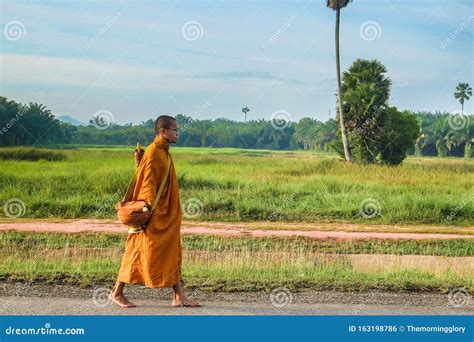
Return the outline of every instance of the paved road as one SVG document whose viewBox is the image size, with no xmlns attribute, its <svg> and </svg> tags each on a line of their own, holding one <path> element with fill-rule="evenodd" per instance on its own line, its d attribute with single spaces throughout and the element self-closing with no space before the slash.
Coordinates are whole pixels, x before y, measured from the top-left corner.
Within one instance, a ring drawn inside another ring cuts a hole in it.
<svg viewBox="0 0 474 342">
<path fill-rule="evenodd" d="M 30 297 L 0 297 L 1 314 L 6 315 L 127 315 L 474 315 L 474 309 L 458 309 L 435 306 L 414 307 L 399 305 L 383 305 L 365 304 L 352 306 L 345 304 L 289 304 L 283 307 L 275 307 L 269 303 L 227 302 L 214 302 L 200 308 L 169 308 L 169 301 L 163 300 L 134 300 L 138 307 L 130 309 L 123 309 L 109 303 L 101 303 L 96 305 L 91 299 L 80 298 Z"/>
<path fill-rule="evenodd" d="M 447 295 L 436 293 L 347 292 L 304 290 L 292 293 L 285 289 L 280 289 L 277 296 L 272 297 L 271 293 L 255 292 L 226 293 L 222 292 L 206 292 L 187 290 L 188 295 L 205 305 L 200 308 L 170 308 L 171 289 L 148 289 L 142 286 L 127 286 L 125 293 L 139 307 L 128 309 L 124 309 L 110 303 L 107 298 L 109 287 L 81 288 L 76 286 L 66 285 L 31 284 L 4 282 L 0 284 L 0 315 L 171 315 L 474 315 L 474 303 L 471 297 L 457 298 L 460 307 L 454 307 L 449 302 Z"/>
</svg>

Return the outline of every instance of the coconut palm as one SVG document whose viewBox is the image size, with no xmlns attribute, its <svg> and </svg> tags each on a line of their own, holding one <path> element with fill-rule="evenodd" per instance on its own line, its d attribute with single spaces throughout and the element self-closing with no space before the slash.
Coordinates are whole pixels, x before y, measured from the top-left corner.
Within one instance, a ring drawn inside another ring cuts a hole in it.
<svg viewBox="0 0 474 342">
<path fill-rule="evenodd" d="M 247 107 L 243 107 L 242 110 L 243 114 L 244 112 L 245 118 L 245 123 L 247 120 L 247 113 L 251 110 Z"/>
<path fill-rule="evenodd" d="M 445 117 L 444 119 L 436 121 L 430 126 L 430 132 L 428 136 L 427 143 L 431 144 L 435 146 L 437 151 L 438 157 L 446 157 L 447 153 L 449 149 L 448 143 L 446 137 L 448 130 L 447 120 Z"/>
<path fill-rule="evenodd" d="M 470 83 L 459 83 L 457 87 L 456 88 L 456 92 L 454 93 L 454 97 L 460 101 L 462 108 L 462 114 L 463 116 L 463 112 L 464 102 L 469 100 L 472 95 L 472 89 L 469 84 Z"/>
<path fill-rule="evenodd" d="M 338 101 L 339 119 L 342 141 L 346 161 L 351 162 L 353 160 L 351 151 L 348 139 L 344 120 L 343 107 L 343 100 L 341 86 L 340 58 L 339 47 L 339 37 L 340 15 L 340 10 L 348 5 L 351 0 L 327 0 L 327 7 L 328 7 L 336 11 L 335 39 L 336 59 L 337 82 L 338 84 Z"/>
</svg>

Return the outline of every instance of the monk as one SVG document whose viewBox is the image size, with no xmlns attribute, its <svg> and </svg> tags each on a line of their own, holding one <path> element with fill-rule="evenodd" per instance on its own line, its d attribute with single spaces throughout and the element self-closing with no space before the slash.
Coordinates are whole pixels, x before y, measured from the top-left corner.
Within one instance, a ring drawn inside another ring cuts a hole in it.
<svg viewBox="0 0 474 342">
<path fill-rule="evenodd" d="M 132 200 L 144 200 L 150 207 L 165 176 L 168 164 L 167 156 L 169 155 L 171 162 L 169 174 L 165 187 L 150 220 L 146 225 L 144 231 L 128 235 L 124 254 L 116 283 L 109 295 L 110 300 L 120 306 L 126 308 L 137 307 L 130 301 L 124 296 L 123 290 L 125 283 L 132 284 L 143 284 L 150 288 L 158 288 L 173 287 L 172 307 L 188 306 L 195 307 L 201 305 L 197 302 L 185 296 L 180 282 L 181 278 L 182 249 L 180 232 L 182 216 L 179 195 L 178 184 L 174 166 L 169 151 L 169 145 L 176 142 L 178 138 L 178 130 L 176 121 L 173 117 L 162 115 L 155 121 L 155 129 L 156 135 L 153 142 L 148 146 L 139 164 L 137 172 L 137 179 L 133 194 Z"/>
</svg>

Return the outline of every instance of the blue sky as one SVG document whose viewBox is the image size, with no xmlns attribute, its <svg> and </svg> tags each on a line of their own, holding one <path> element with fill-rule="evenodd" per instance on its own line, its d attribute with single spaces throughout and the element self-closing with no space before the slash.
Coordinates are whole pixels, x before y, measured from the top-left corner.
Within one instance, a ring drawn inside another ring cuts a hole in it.
<svg viewBox="0 0 474 342">
<path fill-rule="evenodd" d="M 334 55 L 334 12 L 326 8 L 324 0 L 303 1 L 16 1 L 2 0 L 0 13 L 1 41 L 1 95 L 22 102 L 42 102 L 57 115 L 69 115 L 86 122 L 98 111 L 105 110 L 112 112 L 117 123 L 140 122 L 160 114 L 186 114 L 199 119 L 224 117 L 243 121 L 242 106 L 250 107 L 249 119 L 270 119 L 272 113 L 279 110 L 289 112 L 294 122 L 306 116 L 324 120 L 334 115 L 336 82 Z M 461 108 L 452 95 L 458 82 L 473 82 L 473 36 L 474 14 L 472 1 L 440 0 L 356 0 L 341 12 L 341 63 L 344 70 L 357 58 L 379 59 L 386 66 L 393 83 L 390 103 L 402 109 L 455 112 Z M 469 101 L 465 108 L 472 113 L 473 101 Z"/>
</svg>

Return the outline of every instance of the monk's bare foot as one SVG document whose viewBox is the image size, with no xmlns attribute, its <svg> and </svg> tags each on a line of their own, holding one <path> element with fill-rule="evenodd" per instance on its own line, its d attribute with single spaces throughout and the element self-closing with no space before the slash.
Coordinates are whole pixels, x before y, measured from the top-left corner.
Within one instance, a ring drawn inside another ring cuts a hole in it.
<svg viewBox="0 0 474 342">
<path fill-rule="evenodd" d="M 131 302 L 122 294 L 118 294 L 113 291 L 111 291 L 109 295 L 109 299 L 114 303 L 124 308 L 132 308 L 137 306 Z"/>
<path fill-rule="evenodd" d="M 183 296 L 174 296 L 172 304 L 173 307 L 201 307 L 201 304 L 199 303 L 198 302 L 186 297 L 187 296 L 181 295 Z"/>
</svg>

